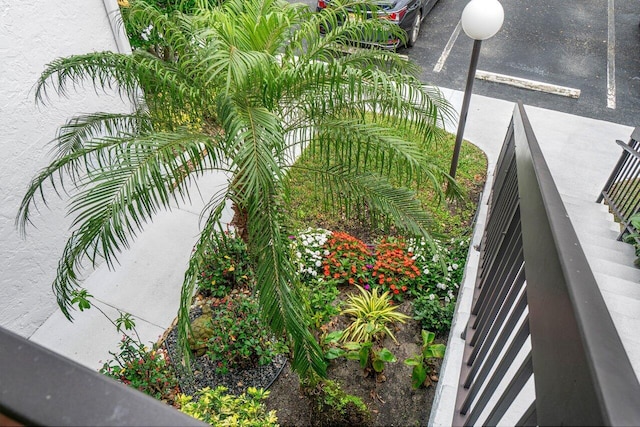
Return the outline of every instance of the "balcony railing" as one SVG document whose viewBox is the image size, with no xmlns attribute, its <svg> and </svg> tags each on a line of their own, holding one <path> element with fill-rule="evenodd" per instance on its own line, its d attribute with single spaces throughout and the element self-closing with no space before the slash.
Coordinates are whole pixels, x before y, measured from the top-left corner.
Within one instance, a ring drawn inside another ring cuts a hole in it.
<svg viewBox="0 0 640 427">
<path fill-rule="evenodd" d="M 185 414 L 170 406 L 48 350 L 5 329 L 0 328 L 0 425 L 101 426 L 203 426 L 207 425 Z"/>
<path fill-rule="evenodd" d="M 623 239 L 625 235 L 637 233 L 630 220 L 631 217 L 640 210 L 640 151 L 640 126 L 634 129 L 628 144 L 618 140 L 616 142 L 623 150 L 620 159 L 612 172 L 596 202 L 599 203 L 604 200 L 609 206 L 610 209 L 622 226 L 622 230 L 619 236 L 619 240 Z"/>
<path fill-rule="evenodd" d="M 640 425 L 639 384 L 554 183 L 523 107 L 520 103 L 515 110 L 497 166 L 489 205 L 487 223 L 481 246 L 480 260 L 472 310 L 464 335 L 465 346 L 453 425 L 495 425 L 503 423 L 506 415 L 515 425 Z"/>
</svg>

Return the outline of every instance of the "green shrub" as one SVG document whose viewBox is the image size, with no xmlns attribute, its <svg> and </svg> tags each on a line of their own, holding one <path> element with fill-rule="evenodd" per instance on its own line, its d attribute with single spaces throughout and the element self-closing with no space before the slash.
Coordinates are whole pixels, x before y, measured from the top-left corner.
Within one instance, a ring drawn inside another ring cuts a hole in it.
<svg viewBox="0 0 640 427">
<path fill-rule="evenodd" d="M 452 239 L 446 244 L 435 239 L 432 246 L 423 239 L 407 239 L 407 250 L 412 253 L 416 265 L 421 273 L 417 278 L 417 284 L 411 290 L 414 297 L 432 293 L 447 302 L 455 301 L 463 276 L 467 257 L 469 241 L 466 237 Z"/>
<path fill-rule="evenodd" d="M 206 355 L 217 364 L 216 373 L 223 374 L 228 373 L 230 369 L 240 369 L 253 366 L 270 364 L 276 355 L 287 352 L 287 348 L 283 341 L 274 338 L 260 316 L 259 308 L 256 299 L 252 296 L 241 293 L 223 298 L 211 312 L 211 321 L 207 332 L 211 334 L 206 344 Z"/>
<path fill-rule="evenodd" d="M 358 360 L 362 369 L 364 369 L 365 375 L 368 376 L 373 373 L 376 375 L 381 374 L 384 370 L 386 363 L 394 363 L 398 360 L 393 353 L 385 347 L 375 346 L 373 342 L 357 343 L 359 342 L 348 342 L 343 344 L 343 348 L 345 352 L 344 356 L 350 360 Z"/>
<path fill-rule="evenodd" d="M 313 277 L 302 283 L 301 293 L 304 301 L 310 314 L 310 326 L 317 329 L 328 322 L 335 316 L 339 314 L 341 309 L 341 303 L 337 298 L 340 292 L 333 280 L 325 280 L 321 277 Z"/>
<path fill-rule="evenodd" d="M 388 325 L 396 321 L 404 323 L 409 317 L 397 310 L 398 307 L 392 305 L 389 297 L 389 293 L 385 292 L 381 295 L 378 294 L 378 288 L 368 291 L 357 285 L 360 295 L 350 295 L 347 301 L 347 306 L 341 313 L 354 318 L 345 330 L 341 340 L 344 342 L 353 341 L 359 343 L 364 343 L 371 342 L 385 335 L 397 342 Z"/>
<path fill-rule="evenodd" d="M 120 344 L 118 353 L 108 352 L 115 358 L 106 362 L 99 371 L 101 373 L 139 390 L 157 399 L 171 402 L 178 385 L 178 381 L 176 375 L 167 359 L 166 351 L 156 348 L 149 349 L 140 342 L 124 334 Z"/>
<path fill-rule="evenodd" d="M 252 287 L 254 275 L 248 256 L 246 245 L 241 239 L 233 234 L 217 234 L 215 242 L 206 252 L 204 265 L 203 263 L 200 275 L 197 282 L 198 290 L 205 296 L 211 296 L 221 298 L 229 294 L 233 289 L 246 288 Z"/>
<path fill-rule="evenodd" d="M 193 401 L 193 396 L 179 395 L 177 399 L 181 411 L 191 416 L 214 426 L 245 426 L 250 427 L 277 426 L 277 419 L 275 410 L 267 412 L 262 401 L 268 397 L 269 391 L 249 387 L 246 392 L 239 396 L 226 394 L 227 388 L 220 386 L 215 389 L 207 387 L 196 392 L 197 400 Z"/>
<path fill-rule="evenodd" d="M 368 408 L 361 398 L 347 393 L 341 389 L 340 385 L 336 381 L 314 377 L 308 377 L 301 382 L 302 389 L 304 394 L 311 398 L 312 402 L 312 425 L 325 426 L 338 426 L 369 425 L 371 422 L 371 414 Z"/>
<path fill-rule="evenodd" d="M 640 267 L 640 232 L 637 230 L 640 230 L 640 213 L 636 213 L 629 218 L 629 222 L 635 231 L 635 232 L 627 234 L 624 239 L 625 242 L 633 245 L 635 250 L 636 260 L 635 258 L 634 264 L 636 267 Z"/>
<path fill-rule="evenodd" d="M 439 337 L 444 337 L 448 335 L 450 328 L 456 304 L 452 301 L 447 302 L 438 298 L 435 294 L 421 295 L 413 301 L 413 318 L 421 323 L 421 327 L 426 330 L 433 331 Z"/>
<path fill-rule="evenodd" d="M 340 312 L 340 304 L 335 302 L 340 292 L 337 287 L 339 281 L 325 277 L 322 273 L 323 269 L 322 264 L 323 260 L 330 252 L 324 247 L 332 233 L 328 230 L 317 228 L 310 228 L 290 237 L 293 258 L 301 280 L 301 294 L 311 318 L 310 326 L 317 329 L 329 321 Z"/>
<path fill-rule="evenodd" d="M 404 361 L 405 364 L 413 367 L 412 372 L 412 387 L 415 389 L 425 386 L 432 385 L 430 375 L 433 370 L 430 360 L 444 357 L 446 348 L 444 344 L 434 344 L 435 334 L 432 332 L 421 330 L 422 341 L 421 352 L 409 358 Z"/>
<path fill-rule="evenodd" d="M 324 247 L 332 234 L 329 230 L 318 228 L 309 228 L 293 236 L 289 236 L 292 242 L 291 246 L 293 254 L 293 258 L 298 268 L 298 272 L 303 280 L 312 280 L 318 277 L 322 272 L 322 261 L 329 253 L 328 249 Z"/>
</svg>

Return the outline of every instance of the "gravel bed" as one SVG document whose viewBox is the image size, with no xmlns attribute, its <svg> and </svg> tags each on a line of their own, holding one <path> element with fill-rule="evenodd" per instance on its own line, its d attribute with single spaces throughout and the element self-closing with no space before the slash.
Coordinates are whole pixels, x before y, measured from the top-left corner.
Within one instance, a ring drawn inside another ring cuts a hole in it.
<svg viewBox="0 0 640 427">
<path fill-rule="evenodd" d="M 253 387 L 267 389 L 279 375 L 287 362 L 286 355 L 277 355 L 270 364 L 249 369 L 233 370 L 226 374 L 220 375 L 215 373 L 215 363 L 205 356 L 192 359 L 191 364 L 193 375 L 188 375 L 179 363 L 172 363 L 175 368 L 182 393 L 194 396 L 196 391 L 207 386 L 213 388 L 220 386 L 226 387 L 229 393 L 239 395 L 245 392 L 248 387 Z M 172 361 L 178 361 L 177 330 L 175 325 L 167 335 L 163 343 Z M 197 309 L 190 317 L 195 317 L 200 314 Z"/>
</svg>

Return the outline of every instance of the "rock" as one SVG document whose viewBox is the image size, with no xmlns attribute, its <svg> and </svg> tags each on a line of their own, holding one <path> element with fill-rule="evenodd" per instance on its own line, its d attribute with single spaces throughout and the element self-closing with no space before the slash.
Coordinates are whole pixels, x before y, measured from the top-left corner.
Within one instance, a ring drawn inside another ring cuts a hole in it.
<svg viewBox="0 0 640 427">
<path fill-rule="evenodd" d="M 211 324 L 212 317 L 210 311 L 204 313 L 192 321 L 191 325 L 192 329 L 192 333 L 188 338 L 189 347 L 197 357 L 203 356 L 206 353 L 208 340 L 213 336 L 213 331 Z"/>
</svg>

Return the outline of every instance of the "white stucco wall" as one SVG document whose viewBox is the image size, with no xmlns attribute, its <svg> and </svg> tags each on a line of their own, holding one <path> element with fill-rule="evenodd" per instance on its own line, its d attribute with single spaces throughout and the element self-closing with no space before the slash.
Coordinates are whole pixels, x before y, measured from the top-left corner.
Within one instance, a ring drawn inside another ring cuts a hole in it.
<svg viewBox="0 0 640 427">
<path fill-rule="evenodd" d="M 28 338 L 57 308 L 51 288 L 58 260 L 68 234 L 69 220 L 65 218 L 65 204 L 51 191 L 48 198 L 49 209 L 41 205 L 40 213 L 33 214 L 34 226 L 29 227 L 26 240 L 21 237 L 13 224 L 22 198 L 32 177 L 48 163 L 49 142 L 55 136 L 57 128 L 70 117 L 79 113 L 101 111 L 125 111 L 131 108 L 118 97 L 98 95 L 89 90 L 73 94 L 66 100 L 53 95 L 47 106 L 35 106 L 33 89 L 35 82 L 46 64 L 58 57 L 95 51 L 127 49 L 128 45 L 122 34 L 115 36 L 106 11 L 117 11 L 117 0 L 69 0 L 61 3 L 48 0 L 30 0 L 16 1 L 0 0 L 0 133 L 0 325 Z"/>
</svg>

